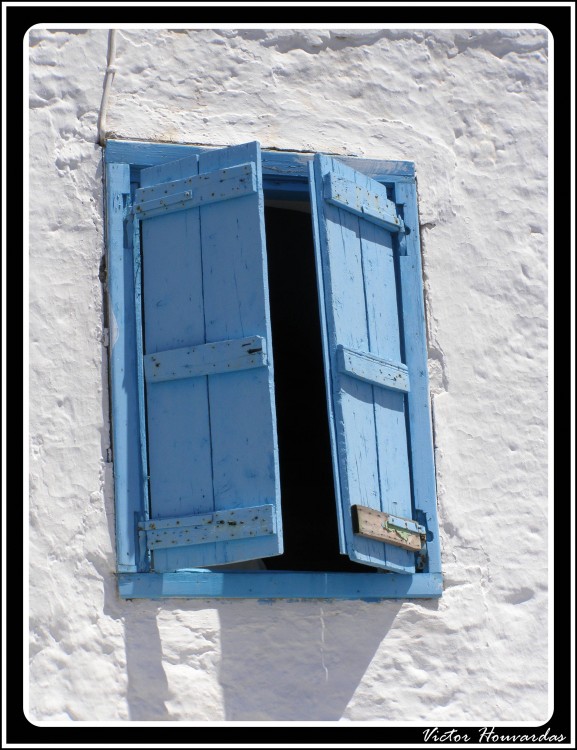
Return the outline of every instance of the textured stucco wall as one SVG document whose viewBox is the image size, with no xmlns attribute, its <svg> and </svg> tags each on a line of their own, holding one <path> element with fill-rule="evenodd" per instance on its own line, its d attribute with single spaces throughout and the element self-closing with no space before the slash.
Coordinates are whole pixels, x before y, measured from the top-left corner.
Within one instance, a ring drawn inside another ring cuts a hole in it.
<svg viewBox="0 0 577 750">
<path fill-rule="evenodd" d="M 420 199 L 445 591 L 439 602 L 345 602 L 121 601 L 116 597 L 112 473 L 108 460 L 109 434 L 100 260 L 103 254 L 102 171 L 96 128 L 106 62 L 107 31 L 32 30 L 30 36 L 30 717 L 35 720 L 382 720 L 440 722 L 547 719 L 547 237 L 547 33 L 543 30 L 189 31 L 119 30 L 107 129 L 110 137 L 228 145 L 256 139 L 267 147 L 415 161 Z"/>
</svg>

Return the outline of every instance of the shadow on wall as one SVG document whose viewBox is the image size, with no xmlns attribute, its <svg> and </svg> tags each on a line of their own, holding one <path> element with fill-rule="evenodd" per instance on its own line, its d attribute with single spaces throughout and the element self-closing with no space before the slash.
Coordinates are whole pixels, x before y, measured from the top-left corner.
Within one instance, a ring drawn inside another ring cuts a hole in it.
<svg viewBox="0 0 577 750">
<path fill-rule="evenodd" d="M 105 578 L 105 615 L 122 621 L 124 627 L 127 718 L 132 721 L 217 721 L 336 721 L 342 717 L 402 605 L 396 602 L 377 603 L 320 601 L 234 601 L 206 602 L 177 599 L 160 602 L 132 600 L 127 603 L 118 599 L 115 576 L 108 574 Z M 218 612 L 220 623 L 208 628 L 200 623 L 209 610 Z M 169 684 L 167 674 L 178 680 L 179 668 L 188 673 L 183 684 Z M 204 687 L 213 684 L 212 699 L 204 693 Z M 204 669 L 201 660 L 208 656 L 208 665 Z"/>
<path fill-rule="evenodd" d="M 194 633 L 195 617 L 214 605 L 174 600 L 174 611 L 168 601 L 156 608 L 152 602 L 116 603 L 115 609 L 124 609 L 127 689 L 126 697 L 130 720 L 150 721 L 174 720 L 279 721 L 335 721 L 341 718 L 386 635 L 401 605 L 389 603 L 385 605 L 356 603 L 355 608 L 331 602 L 222 602 L 215 604 L 220 620 L 220 631 L 211 646 L 216 652 L 221 641 L 218 674 L 196 672 L 197 678 L 188 683 L 186 693 L 194 702 L 183 711 L 170 711 L 166 706 L 176 700 L 176 684 L 170 690 L 165 669 L 168 651 L 172 651 L 181 667 L 198 665 Z M 190 644 L 162 643 L 156 613 L 162 609 L 190 623 L 191 640 Z M 205 680 L 219 683 L 221 693 L 216 705 L 194 700 Z"/>
<path fill-rule="evenodd" d="M 103 615 L 123 622 L 124 631 L 125 655 L 126 699 L 129 721 L 151 721 L 174 720 L 165 704 L 171 696 L 164 666 L 163 651 L 157 617 L 162 605 L 153 601 L 143 600 L 123 601 L 118 597 L 116 577 L 111 571 L 111 565 L 93 555 L 92 563 L 102 577 L 104 588 L 104 598 Z M 110 531 L 113 536 L 113 514 L 107 506 L 107 515 Z M 105 497 L 110 498 L 113 493 L 107 492 Z"/>
<path fill-rule="evenodd" d="M 401 603 L 371 604 L 360 602 L 315 601 L 297 602 L 251 602 L 220 606 L 221 640 L 220 682 L 223 693 L 225 717 L 228 721 L 271 721 L 327 721 L 340 719 L 392 624 L 400 608 Z"/>
</svg>

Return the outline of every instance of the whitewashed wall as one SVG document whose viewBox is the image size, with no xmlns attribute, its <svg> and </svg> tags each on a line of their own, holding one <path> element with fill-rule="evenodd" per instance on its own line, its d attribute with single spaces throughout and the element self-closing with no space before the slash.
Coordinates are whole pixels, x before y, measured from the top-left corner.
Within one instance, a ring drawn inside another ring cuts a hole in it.
<svg viewBox="0 0 577 750">
<path fill-rule="evenodd" d="M 107 459 L 109 436 L 106 351 L 102 346 L 103 297 L 98 268 L 104 251 L 101 147 L 97 144 L 97 121 L 106 64 L 107 30 L 59 31 L 35 29 L 30 34 L 30 719 L 42 720 L 418 720 L 424 723 L 546 719 L 548 715 L 547 599 L 547 32 L 543 30 L 189 31 L 119 30 L 107 129 L 110 137 L 223 145 L 259 139 L 261 146 L 415 161 L 419 188 L 445 588 L 440 601 L 340 602 L 120 601 L 116 595 L 112 471 Z"/>
</svg>

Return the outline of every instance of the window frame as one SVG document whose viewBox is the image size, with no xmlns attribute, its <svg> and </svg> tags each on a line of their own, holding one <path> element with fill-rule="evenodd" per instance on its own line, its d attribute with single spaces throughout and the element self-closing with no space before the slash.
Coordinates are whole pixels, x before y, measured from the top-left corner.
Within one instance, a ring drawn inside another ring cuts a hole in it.
<svg viewBox="0 0 577 750">
<path fill-rule="evenodd" d="M 146 448 L 146 433 L 138 415 L 139 369 L 136 364 L 138 345 L 137 325 L 140 300 L 134 292 L 134 264 L 124 251 L 136 241 L 128 209 L 141 169 L 193 155 L 218 147 L 195 146 L 161 143 L 108 140 L 104 151 L 105 175 L 106 234 L 109 347 L 109 379 L 113 436 L 118 590 L 121 598 L 252 598 L 343 599 L 436 598 L 442 595 L 442 576 L 438 532 L 427 542 L 427 554 L 422 571 L 412 574 L 381 572 L 334 572 L 215 570 L 196 569 L 159 573 L 150 571 L 143 539 L 137 537 L 136 522 L 146 516 L 146 480 L 140 469 L 147 462 L 139 460 Z M 373 160 L 335 155 L 341 161 L 386 186 L 408 225 L 413 228 L 404 241 L 412 244 L 420 265 L 416 184 L 413 162 Z M 309 197 L 308 165 L 315 154 L 262 149 L 263 189 L 267 198 L 296 200 Z M 433 485 L 428 507 L 419 509 L 431 520 L 436 519 L 436 493 Z"/>
</svg>

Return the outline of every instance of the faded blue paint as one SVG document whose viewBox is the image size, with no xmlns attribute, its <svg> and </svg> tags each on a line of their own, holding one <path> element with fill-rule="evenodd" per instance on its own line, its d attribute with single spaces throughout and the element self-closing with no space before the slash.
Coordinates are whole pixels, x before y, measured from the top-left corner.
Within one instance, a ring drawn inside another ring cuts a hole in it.
<svg viewBox="0 0 577 750">
<path fill-rule="evenodd" d="M 337 349 L 337 365 L 340 372 L 381 387 L 406 392 L 410 391 L 408 368 L 400 362 L 393 363 L 363 352 L 355 352 L 338 344 Z"/>
<path fill-rule="evenodd" d="M 187 178 L 140 189 L 136 191 L 134 212 L 142 219 L 181 210 L 242 197 L 257 192 L 256 166 L 253 162 L 228 169 L 216 170 L 211 173 L 197 174 Z"/>
<path fill-rule="evenodd" d="M 414 505 L 418 517 L 423 515 L 427 531 L 426 549 L 423 555 L 425 571 L 441 574 L 441 555 L 438 524 L 435 473 L 427 360 L 427 350 L 422 272 L 416 188 L 415 184 L 395 185 L 395 202 L 403 206 L 405 225 L 411 230 L 405 237 L 406 255 L 399 256 L 399 270 L 402 308 L 401 327 L 405 362 L 411 374 L 411 390 L 407 395 L 411 452 L 411 469 Z"/>
<path fill-rule="evenodd" d="M 163 182 L 175 182 L 198 173 L 198 156 L 216 151 L 202 147 L 118 141 L 108 141 L 105 154 L 107 186 L 108 282 L 111 335 L 110 366 L 114 452 L 119 593 L 123 598 L 204 597 L 254 597 L 268 603 L 274 598 L 344 598 L 378 601 L 385 598 L 433 598 L 442 595 L 442 584 L 428 390 L 426 348 L 414 168 L 411 162 L 388 162 L 339 157 L 340 161 L 387 185 L 390 196 L 399 207 L 409 234 L 397 234 L 390 247 L 400 256 L 407 252 L 408 263 L 401 257 L 399 265 L 402 349 L 408 353 L 403 357 L 411 374 L 411 391 L 407 396 L 411 442 L 410 460 L 416 518 L 427 527 L 427 545 L 424 571 L 407 576 L 394 573 L 309 573 L 277 571 L 234 571 L 182 570 L 158 573 L 147 573 L 146 532 L 137 530 L 137 521 L 147 520 L 146 469 L 140 458 L 146 451 L 139 425 L 138 395 L 139 383 L 137 327 L 138 307 L 133 280 L 139 284 L 138 263 L 133 267 L 131 248 L 133 222 L 125 212 L 131 183 L 142 189 Z M 307 199 L 313 155 L 287 152 L 263 152 L 262 168 L 258 156 L 254 161 L 259 187 L 258 203 L 262 207 L 262 186 L 273 197 Z M 208 462 L 200 451 L 194 461 L 194 482 L 209 489 L 213 499 L 212 475 L 203 480 L 202 467 L 211 466 L 210 453 Z M 315 245 L 320 245 L 317 195 L 311 191 Z M 218 155 L 199 172 L 229 167 Z M 382 278 L 377 271 L 369 296 L 382 293 Z M 335 420 L 329 391 L 330 430 L 335 443 Z M 330 383 L 328 340 L 323 340 L 327 379 Z M 317 274 L 321 301 L 326 296 L 322 273 Z M 188 222 L 189 236 L 198 236 L 201 228 Z M 203 418 L 197 402 L 190 411 L 196 420 Z M 379 259 L 373 256 L 362 264 L 363 273 Z M 375 236 L 363 236 L 364 246 L 374 246 Z M 342 506 L 336 507 L 341 533 L 343 525 Z M 326 330 L 326 312 L 321 304 L 321 326 Z M 264 237 L 264 227 L 261 215 L 257 234 Z M 419 375 L 415 388 L 412 371 L 416 365 Z M 139 241 L 139 222 L 135 222 L 134 237 Z M 338 472 L 338 456 L 334 453 L 334 468 Z M 379 315 L 374 315 L 370 325 L 376 326 Z M 262 258 L 266 277 L 266 255 Z"/>
<path fill-rule="evenodd" d="M 329 203 L 325 197 L 325 186 L 330 183 L 358 185 L 362 194 L 371 193 L 382 196 L 383 188 L 372 180 L 335 159 L 318 154 L 314 160 L 311 191 L 316 192 L 315 210 L 319 232 L 317 236 L 318 273 L 322 274 L 324 292 L 319 301 L 324 308 L 327 367 L 331 371 L 326 387 L 330 388 L 335 427 L 332 437 L 338 471 L 335 479 L 337 504 L 342 508 L 339 520 L 342 525 L 347 554 L 355 561 L 400 573 L 415 573 L 415 553 L 382 542 L 365 538 L 354 533 L 350 506 L 361 505 L 400 517 L 413 517 L 409 468 L 409 451 L 403 392 L 380 388 L 342 373 L 337 360 L 338 347 L 363 352 L 388 361 L 401 363 L 401 355 L 395 266 L 392 233 L 345 206 Z"/>
<path fill-rule="evenodd" d="M 404 231 L 403 220 L 397 215 L 395 204 L 388 199 L 386 189 L 374 180 L 370 187 L 356 183 L 349 179 L 338 177 L 332 172 L 324 176 L 323 187 L 323 196 L 326 201 L 338 207 L 343 208 L 355 214 L 392 232 Z"/>
<path fill-rule="evenodd" d="M 130 197 L 130 173 L 128 164 L 108 164 L 106 170 L 107 266 L 108 306 L 110 333 L 109 371 L 112 400 L 112 438 L 114 450 L 114 482 L 116 502 L 116 538 L 118 571 L 134 571 L 143 569 L 139 563 L 139 549 L 135 519 L 141 517 L 143 500 L 142 489 L 143 480 L 140 459 L 138 400 L 136 381 L 136 339 L 133 268 L 131 251 L 124 241 L 132 236 L 130 232 L 124 233 L 125 209 Z"/>
<path fill-rule="evenodd" d="M 143 168 L 195 155 L 209 152 L 215 148 L 177 144 L 164 144 L 133 141 L 107 140 L 105 157 L 106 163 L 127 163 Z M 299 178 L 306 180 L 308 176 L 308 168 L 315 154 L 284 151 L 262 151 L 262 169 L 264 178 L 276 176 L 283 180 Z M 405 161 L 392 161 L 365 159 L 356 157 L 338 156 L 339 161 L 355 168 L 376 181 L 385 181 L 395 177 L 401 180 L 414 178 L 414 163 Z"/>
<path fill-rule="evenodd" d="M 255 367 L 263 342 L 270 339 L 263 219 L 264 202 L 260 182 L 260 157 L 258 144 L 248 144 L 198 155 L 198 165 L 191 158 L 143 171 L 142 179 L 150 196 L 164 194 L 165 177 L 169 186 L 187 184 L 197 195 L 207 187 L 218 195 L 220 179 L 236 184 L 247 178 L 248 189 L 226 190 L 232 200 L 185 203 L 178 211 L 142 218 L 143 310 L 147 369 L 182 352 L 197 350 L 190 356 L 207 360 L 206 352 L 227 349 L 234 338 L 247 343 L 255 361 L 241 364 L 232 372 L 216 365 L 213 373 L 146 384 L 151 519 L 226 511 L 247 506 L 274 504 L 280 518 L 280 497 L 274 411 L 274 388 L 271 356 L 266 367 Z M 279 554 L 283 546 L 280 527 L 275 535 L 207 541 L 197 537 L 188 545 L 153 551 L 153 570 L 161 571 L 237 562 Z"/>
<path fill-rule="evenodd" d="M 238 508 L 201 515 L 149 521 L 138 524 L 138 529 L 146 532 L 146 545 L 151 550 L 211 543 L 221 541 L 228 541 L 277 534 L 276 510 L 273 505 L 260 505 L 247 508 Z"/>
<path fill-rule="evenodd" d="M 197 598 L 252 598 L 260 600 L 282 598 L 289 599 L 356 599 L 439 598 L 442 593 L 442 578 L 440 574 L 418 574 L 410 576 L 390 573 L 328 573 L 273 571 L 233 571 L 221 572 L 202 570 L 192 570 L 161 574 L 122 574 L 118 576 L 120 596 L 125 599 L 142 598 L 160 599 L 176 597 Z"/>
<path fill-rule="evenodd" d="M 144 356 L 145 379 L 150 383 L 221 373 L 232 373 L 241 370 L 267 366 L 266 341 L 262 336 L 254 336 L 246 338 L 227 340 L 170 350 Z"/>
</svg>

